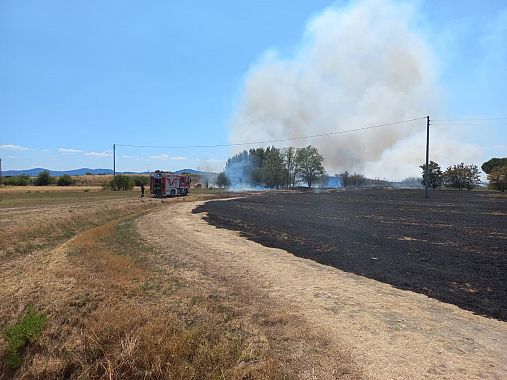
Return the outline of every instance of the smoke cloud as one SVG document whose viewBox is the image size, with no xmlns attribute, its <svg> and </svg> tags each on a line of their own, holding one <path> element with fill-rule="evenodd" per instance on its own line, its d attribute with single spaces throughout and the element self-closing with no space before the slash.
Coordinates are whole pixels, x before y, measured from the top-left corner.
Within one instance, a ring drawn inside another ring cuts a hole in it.
<svg viewBox="0 0 507 380">
<path fill-rule="evenodd" d="M 437 71 L 432 51 L 423 34 L 417 27 L 416 5 L 383 0 L 356 1 L 343 8 L 330 7 L 311 19 L 306 26 L 301 43 L 293 56 L 285 58 L 275 51 L 268 51 L 247 73 L 240 103 L 231 123 L 230 142 L 235 143 L 289 138 L 363 127 L 386 122 L 410 119 L 438 112 L 439 94 Z M 369 176 L 393 178 L 420 174 L 417 166 L 424 161 L 425 132 L 425 119 L 416 122 L 352 133 L 290 142 L 286 145 L 300 146 L 312 144 L 324 155 L 326 169 L 332 174 L 341 170 L 360 171 Z M 405 162 L 411 165 L 396 166 Z"/>
</svg>

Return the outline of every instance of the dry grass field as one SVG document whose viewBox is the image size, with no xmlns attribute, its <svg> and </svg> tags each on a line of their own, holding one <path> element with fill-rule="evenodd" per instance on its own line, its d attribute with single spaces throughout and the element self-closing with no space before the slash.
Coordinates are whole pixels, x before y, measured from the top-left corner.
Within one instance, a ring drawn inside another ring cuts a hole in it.
<svg viewBox="0 0 507 380">
<path fill-rule="evenodd" d="M 135 226 L 142 216 L 157 210 L 170 209 L 179 203 L 225 196 L 221 193 L 202 190 L 188 197 L 159 200 L 138 197 L 138 192 L 64 191 L 32 192 L 23 188 L 23 192 L 8 191 L 0 193 L 1 228 L 0 265 L 0 378 L 106 378 L 110 379 L 143 378 L 211 379 L 220 378 L 246 379 L 263 378 L 273 379 L 294 378 L 307 369 L 294 365 L 293 352 L 279 349 L 284 345 L 273 343 L 307 340 L 322 341 L 301 329 L 301 322 L 278 311 L 268 309 L 242 310 L 240 306 L 246 294 L 229 297 L 217 287 L 203 285 L 202 280 L 187 277 L 183 268 L 170 260 L 171 251 L 163 254 L 139 235 Z M 309 350 L 296 345 L 309 361 L 326 354 L 313 348 Z M 358 378 L 357 372 L 345 360 L 342 372 L 348 378 Z M 282 334 L 284 326 L 299 333 Z"/>
</svg>

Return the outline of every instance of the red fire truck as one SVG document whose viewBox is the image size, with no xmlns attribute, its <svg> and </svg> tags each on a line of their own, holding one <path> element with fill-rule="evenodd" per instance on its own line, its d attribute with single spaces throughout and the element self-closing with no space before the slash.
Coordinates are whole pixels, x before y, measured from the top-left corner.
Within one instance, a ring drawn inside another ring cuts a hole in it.
<svg viewBox="0 0 507 380">
<path fill-rule="evenodd" d="M 169 172 L 164 172 L 158 171 L 151 174 L 150 177 L 150 192 L 152 196 L 157 197 L 163 197 L 170 196 L 170 197 L 178 195 L 186 196 L 189 193 L 191 180 L 190 176 L 183 174 L 177 174 Z"/>
</svg>

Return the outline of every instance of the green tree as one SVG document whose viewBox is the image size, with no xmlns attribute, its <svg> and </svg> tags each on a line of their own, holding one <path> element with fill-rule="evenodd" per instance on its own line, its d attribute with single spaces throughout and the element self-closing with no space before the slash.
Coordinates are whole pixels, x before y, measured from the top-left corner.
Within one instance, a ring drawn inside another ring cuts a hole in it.
<svg viewBox="0 0 507 380">
<path fill-rule="evenodd" d="M 501 166 L 507 165 L 507 157 L 503 157 L 505 158 L 493 158 L 489 160 L 481 165 L 481 169 L 487 174 L 491 174 L 489 173 L 498 167 L 503 167 Z"/>
<path fill-rule="evenodd" d="M 53 181 L 52 177 L 50 175 L 49 171 L 46 170 L 39 173 L 35 181 L 35 185 L 38 186 L 46 186 L 52 183 Z"/>
<path fill-rule="evenodd" d="M 121 174 L 117 174 L 114 179 L 112 179 L 102 186 L 105 188 L 110 189 L 123 190 L 127 191 L 128 190 L 132 190 L 134 186 L 134 179 L 130 176 L 125 175 Z"/>
<path fill-rule="evenodd" d="M 272 147 L 267 149 L 266 149 L 263 162 L 263 176 L 264 174 L 263 182 L 267 187 L 274 188 L 278 188 L 284 184 L 285 177 L 284 162 L 283 158 L 282 153 L 279 148 Z"/>
<path fill-rule="evenodd" d="M 470 191 L 481 183 L 479 169 L 477 165 L 472 164 L 470 165 L 465 165 L 465 187 Z"/>
<path fill-rule="evenodd" d="M 296 149 L 293 147 L 289 147 L 282 150 L 283 161 L 284 165 L 285 183 L 286 188 L 294 188 L 296 183 L 298 168 L 296 160 Z"/>
<path fill-rule="evenodd" d="M 72 177 L 70 175 L 66 174 L 59 176 L 57 182 L 57 186 L 68 186 L 72 185 L 74 181 Z"/>
<path fill-rule="evenodd" d="M 507 187 L 507 163 L 506 165 L 494 167 L 488 174 L 489 187 L 493 189 L 498 190 L 504 192 Z"/>
<path fill-rule="evenodd" d="M 443 185 L 443 174 L 439 164 L 430 160 L 428 168 L 428 174 L 429 186 L 434 190 Z M 421 184 L 425 186 L 426 172 L 426 164 L 424 164 L 419 167 L 422 169 L 422 179 Z"/>
<path fill-rule="evenodd" d="M 133 175 L 134 186 L 141 186 L 141 184 L 146 185 L 149 183 L 149 176 L 143 175 L 135 175 L 134 177 Z"/>
<path fill-rule="evenodd" d="M 443 180 L 445 185 L 449 187 L 456 188 L 459 190 L 465 189 L 470 190 L 472 189 L 480 183 L 479 168 L 475 165 L 466 165 L 463 163 L 459 163 L 461 164 L 451 166 L 447 168 L 443 175 Z"/>
<path fill-rule="evenodd" d="M 324 158 L 318 151 L 318 149 L 310 145 L 303 148 L 297 149 L 296 154 L 296 161 L 298 168 L 298 175 L 300 179 L 307 183 L 308 187 L 311 187 L 314 182 L 322 175 L 325 173 L 323 165 Z"/>
<path fill-rule="evenodd" d="M 225 188 L 229 186 L 230 186 L 230 181 L 225 172 L 226 171 L 223 171 L 219 173 L 216 179 L 216 183 L 217 187 L 221 188 Z"/>
</svg>

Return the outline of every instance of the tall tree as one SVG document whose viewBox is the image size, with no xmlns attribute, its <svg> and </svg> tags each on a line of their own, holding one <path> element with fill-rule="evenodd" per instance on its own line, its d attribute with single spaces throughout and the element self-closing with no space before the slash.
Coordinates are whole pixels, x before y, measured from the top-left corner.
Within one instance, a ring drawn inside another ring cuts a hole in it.
<svg viewBox="0 0 507 380">
<path fill-rule="evenodd" d="M 45 186 L 49 185 L 54 181 L 52 177 L 50 176 L 50 172 L 46 170 L 39 173 L 35 181 L 35 185 L 40 186 Z"/>
<path fill-rule="evenodd" d="M 322 175 L 325 173 L 323 162 L 324 158 L 318 151 L 318 149 L 310 145 L 303 148 L 297 149 L 296 154 L 296 161 L 299 169 L 298 172 L 299 176 L 303 181 L 307 183 L 308 187 L 311 187 L 314 182 Z"/>
<path fill-rule="evenodd" d="M 282 154 L 283 153 L 284 166 L 285 172 L 285 184 L 287 189 L 290 187 L 294 188 L 296 181 L 298 169 L 296 161 L 296 149 L 293 147 L 283 148 Z"/>
<path fill-rule="evenodd" d="M 272 147 L 267 149 L 266 149 L 262 168 L 264 176 L 263 181 L 265 185 L 271 188 L 278 188 L 284 184 L 285 176 L 284 163 L 282 154 L 279 148 Z"/>
<path fill-rule="evenodd" d="M 469 191 L 480 184 L 481 182 L 480 177 L 480 173 L 477 165 L 472 164 L 470 165 L 465 165 L 465 186 Z"/>
<path fill-rule="evenodd" d="M 491 174 L 489 173 L 498 167 L 503 167 L 501 166 L 507 165 L 507 157 L 503 157 L 505 158 L 493 158 L 489 160 L 481 165 L 481 169 L 487 174 Z"/>
<path fill-rule="evenodd" d="M 493 167 L 493 169 L 488 175 L 489 186 L 494 189 L 497 190 L 504 192 L 507 187 L 507 163 L 506 165 Z"/>
<path fill-rule="evenodd" d="M 443 174 L 439 164 L 431 160 L 428 167 L 429 186 L 434 190 L 443 185 Z M 422 179 L 421 183 L 425 186 L 426 172 L 426 164 L 424 164 L 419 167 L 422 169 Z"/>
<path fill-rule="evenodd" d="M 254 186 L 262 186 L 264 183 L 264 179 L 265 175 L 264 170 L 264 162 L 269 148 L 265 150 L 264 148 L 260 147 L 261 148 L 250 149 L 248 154 L 249 160 L 249 168 L 248 179 L 250 184 Z"/>
</svg>

